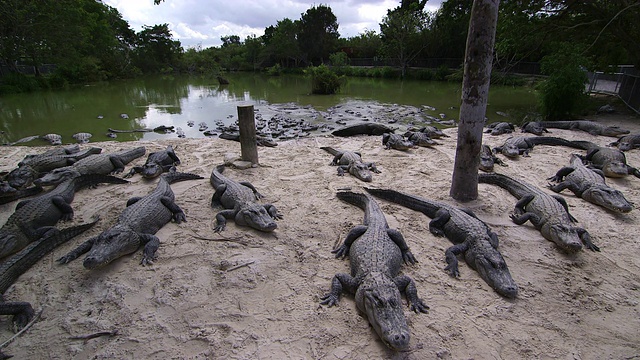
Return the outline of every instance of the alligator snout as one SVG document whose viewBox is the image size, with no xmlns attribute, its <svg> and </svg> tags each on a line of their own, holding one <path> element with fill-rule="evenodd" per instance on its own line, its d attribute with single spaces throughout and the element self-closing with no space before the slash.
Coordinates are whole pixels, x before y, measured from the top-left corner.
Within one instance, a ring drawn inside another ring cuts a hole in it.
<svg viewBox="0 0 640 360">
<path fill-rule="evenodd" d="M 94 269 L 100 266 L 102 262 L 100 261 L 95 257 L 87 257 L 83 262 L 83 266 L 87 269 L 89 270 Z"/>
</svg>

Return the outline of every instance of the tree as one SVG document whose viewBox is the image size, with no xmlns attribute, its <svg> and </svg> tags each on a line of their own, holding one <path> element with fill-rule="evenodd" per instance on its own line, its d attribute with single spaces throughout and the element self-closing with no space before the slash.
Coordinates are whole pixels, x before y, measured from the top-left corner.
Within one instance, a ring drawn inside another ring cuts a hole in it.
<svg viewBox="0 0 640 360">
<path fill-rule="evenodd" d="M 420 9 L 417 3 L 414 3 L 406 8 L 399 7 L 392 10 L 388 10 L 387 14 L 380 25 L 382 45 L 384 53 L 388 56 L 397 59 L 401 68 L 401 76 L 404 77 L 409 62 L 416 58 L 419 53 L 426 47 L 425 34 L 429 24 L 430 18 L 428 14 Z"/>
<path fill-rule="evenodd" d="M 268 41 L 265 40 L 266 46 L 265 53 L 276 62 L 285 67 L 289 67 L 292 61 L 296 67 L 301 57 L 301 52 L 298 40 L 298 24 L 290 19 L 286 18 L 277 22 L 276 27 L 271 27 L 271 29 L 268 33 Z"/>
<path fill-rule="evenodd" d="M 177 65 L 179 61 L 179 57 L 182 53 L 182 48 L 179 41 L 172 40 L 172 36 L 167 24 L 160 24 L 162 25 L 146 26 L 137 35 L 136 64 L 143 72 L 148 73 L 158 72 L 167 69 L 171 69 Z"/>
<path fill-rule="evenodd" d="M 476 199 L 478 195 L 478 174 L 479 156 L 482 144 L 482 136 L 488 96 L 499 4 L 499 0 L 474 0 L 471 15 L 467 40 L 462 91 L 462 101 L 460 111 L 460 122 L 458 128 L 457 144 L 450 196 L 459 201 L 468 201 Z"/>
<path fill-rule="evenodd" d="M 339 37 L 337 19 L 329 6 L 321 5 L 314 6 L 306 11 L 301 17 L 298 23 L 298 42 L 300 50 L 306 55 L 308 61 L 320 63 L 332 53 L 336 51 Z"/>
<path fill-rule="evenodd" d="M 382 41 L 380 36 L 375 30 L 365 30 L 364 32 L 354 37 L 349 38 L 344 41 L 344 46 L 351 48 L 352 53 L 351 56 L 355 58 L 372 58 L 379 55 L 380 50 L 382 47 Z"/>
</svg>

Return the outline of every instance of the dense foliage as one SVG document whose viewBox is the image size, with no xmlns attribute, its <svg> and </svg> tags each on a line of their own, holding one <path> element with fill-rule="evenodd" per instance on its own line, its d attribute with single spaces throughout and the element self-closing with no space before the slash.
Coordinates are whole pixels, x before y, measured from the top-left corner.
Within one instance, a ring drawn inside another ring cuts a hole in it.
<svg viewBox="0 0 640 360">
<path fill-rule="evenodd" d="M 322 64 L 316 67 L 309 67 L 306 71 L 307 74 L 311 76 L 312 84 L 312 94 L 334 94 L 338 92 L 343 82 L 343 78 L 324 64 Z"/>
</svg>

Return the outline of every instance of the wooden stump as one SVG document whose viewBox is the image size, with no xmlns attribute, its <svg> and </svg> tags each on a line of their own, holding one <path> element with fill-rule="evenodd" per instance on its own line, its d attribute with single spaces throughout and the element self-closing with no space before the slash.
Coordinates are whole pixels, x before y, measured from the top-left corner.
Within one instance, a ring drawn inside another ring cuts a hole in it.
<svg viewBox="0 0 640 360">
<path fill-rule="evenodd" d="M 255 165 L 259 164 L 258 157 L 257 146 L 256 131 L 253 105 L 246 105 L 242 106 L 237 106 L 241 149 L 241 160 L 248 161 Z"/>
</svg>

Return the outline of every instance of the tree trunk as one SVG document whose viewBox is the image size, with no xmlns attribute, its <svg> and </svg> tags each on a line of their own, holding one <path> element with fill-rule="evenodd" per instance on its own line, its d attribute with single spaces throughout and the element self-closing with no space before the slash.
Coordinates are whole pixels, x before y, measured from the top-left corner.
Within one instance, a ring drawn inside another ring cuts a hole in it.
<svg viewBox="0 0 640 360">
<path fill-rule="evenodd" d="M 463 80 L 456 153 L 450 196 L 459 201 L 468 201 L 475 200 L 478 195 L 478 176 L 479 154 L 481 149 L 484 121 L 488 97 L 498 12 L 499 0 L 474 0 L 469 27 L 466 49 Z"/>
</svg>

